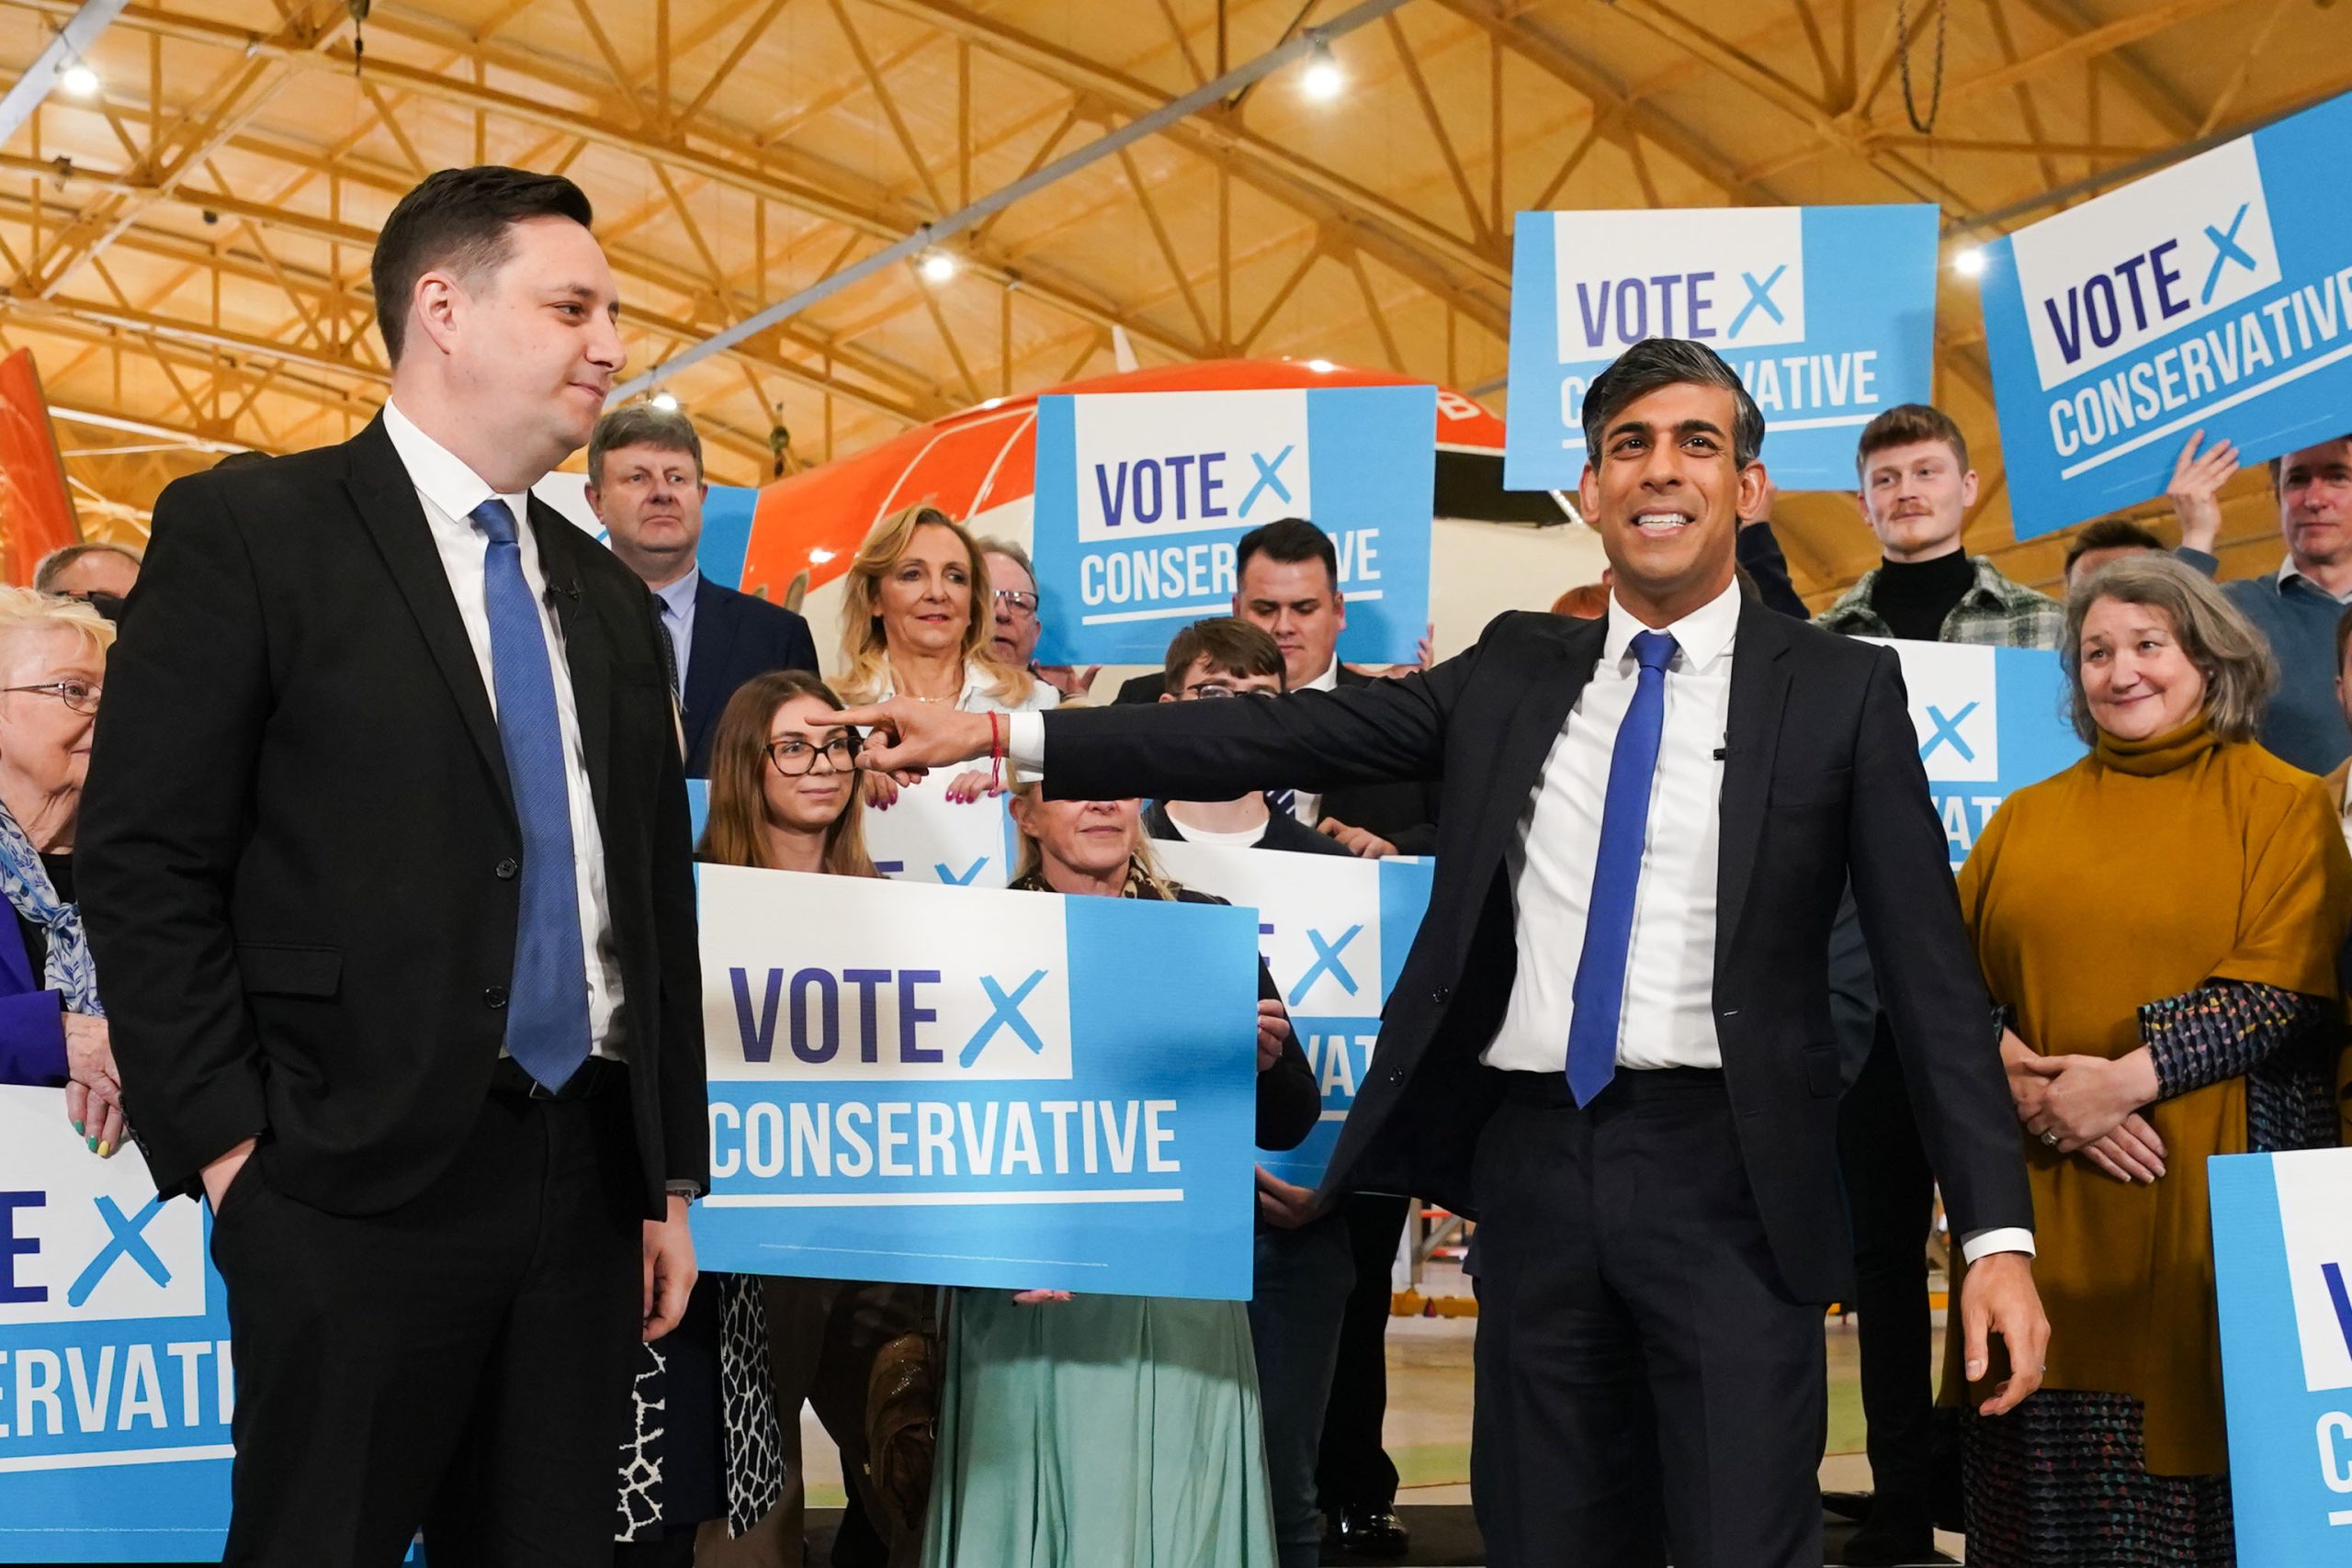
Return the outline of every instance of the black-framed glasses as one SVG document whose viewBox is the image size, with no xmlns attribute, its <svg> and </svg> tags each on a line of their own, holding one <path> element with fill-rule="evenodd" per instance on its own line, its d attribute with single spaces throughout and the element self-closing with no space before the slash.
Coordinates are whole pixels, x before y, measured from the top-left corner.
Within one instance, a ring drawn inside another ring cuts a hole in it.
<svg viewBox="0 0 2352 1568">
<path fill-rule="evenodd" d="M 1008 605 L 1017 614 L 1035 616 L 1039 607 L 1040 598 L 1037 592 L 1014 589 L 998 589 L 993 591 L 993 597 L 996 601 Z"/>
<path fill-rule="evenodd" d="M 63 702 L 68 708 L 78 714 L 92 715 L 97 711 L 102 690 L 99 684 L 77 679 L 66 679 L 40 684 L 0 689 L 6 693 L 35 693 L 51 695 Z"/>
<path fill-rule="evenodd" d="M 1188 696 L 1204 699 L 1219 699 L 1241 697 L 1273 698 L 1282 694 L 1278 690 L 1265 687 L 1238 688 L 1207 682 L 1187 685 L 1183 690 Z"/>
<path fill-rule="evenodd" d="M 772 764 L 780 774 L 790 777 L 805 776 L 813 770 L 817 757 L 822 755 L 832 772 L 847 772 L 854 764 L 856 750 L 855 739 L 845 734 L 837 736 L 818 747 L 797 738 L 771 742 L 764 750 Z"/>
</svg>

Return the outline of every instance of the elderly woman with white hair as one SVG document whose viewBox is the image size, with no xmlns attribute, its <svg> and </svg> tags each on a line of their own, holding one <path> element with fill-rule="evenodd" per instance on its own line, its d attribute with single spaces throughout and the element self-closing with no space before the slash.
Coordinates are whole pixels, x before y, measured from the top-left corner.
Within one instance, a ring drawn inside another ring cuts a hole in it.
<svg viewBox="0 0 2352 1568">
<path fill-rule="evenodd" d="M 0 1083 L 64 1088 L 67 1115 L 93 1152 L 108 1156 L 121 1145 L 125 1126 L 119 1083 L 93 964 L 74 893 L 72 855 L 107 654 L 115 628 L 91 607 L 20 588 L 0 588 L 0 885 L 15 919 L 0 927 Z"/>
</svg>

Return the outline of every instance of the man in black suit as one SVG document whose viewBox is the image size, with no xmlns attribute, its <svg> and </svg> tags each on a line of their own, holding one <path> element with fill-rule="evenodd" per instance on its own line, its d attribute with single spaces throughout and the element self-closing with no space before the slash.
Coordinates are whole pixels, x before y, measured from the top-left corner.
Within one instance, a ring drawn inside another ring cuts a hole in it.
<svg viewBox="0 0 2352 1568">
<path fill-rule="evenodd" d="M 609 1562 L 616 1477 L 638 1347 L 676 1323 L 695 1278 L 684 1209 L 707 1179 L 699 977 L 684 781 L 658 627 L 644 585 L 527 490 L 587 438 L 623 358 L 615 287 L 580 190 L 564 178 L 481 167 L 432 175 L 393 209 L 373 259 L 374 296 L 394 376 L 382 414 L 345 445 L 177 480 L 157 502 L 151 549 L 109 668 L 76 871 L 123 1079 L 158 1187 L 209 1199 L 239 1378 L 229 1563 L 390 1568 L 422 1525 L 436 1568 Z"/>
<path fill-rule="evenodd" d="M 1703 344 L 1659 339 L 1633 346 L 1587 390 L 1582 504 L 1615 569 L 1606 620 L 1507 614 L 1468 651 L 1421 675 L 1287 701 L 1114 708 L 1015 721 L 1011 748 L 1055 793 L 1213 796 L 1267 779 L 1444 778 L 1431 906 L 1385 1012 L 1380 1047 L 1342 1134 L 1328 1185 L 1421 1193 L 1480 1219 L 1473 1263 L 1481 1304 L 1472 1483 L 1492 1563 L 1813 1568 L 1823 1561 L 1815 1469 L 1826 1430 L 1823 1309 L 1853 1274 L 1838 1185 L 1838 1057 L 1829 1024 L 1826 945 L 1849 874 L 1918 1113 L 1970 1268 L 1956 1315 L 1981 1412 L 2003 1414 L 2038 1386 L 2048 1330 L 2030 1277 L 2030 1203 L 1989 1005 L 1960 914 L 1893 651 L 1837 637 L 1741 599 L 1733 577 L 1736 518 L 1761 501 L 1763 419 L 1732 371 Z M 860 759 L 877 769 L 944 764 L 987 750 L 985 724 L 896 704 L 843 716 L 899 735 Z"/>
<path fill-rule="evenodd" d="M 707 778 L 711 740 L 718 716 L 737 688 L 757 675 L 783 668 L 818 672 L 817 657 L 806 620 L 796 612 L 713 582 L 696 569 L 707 490 L 699 436 L 684 413 L 639 402 L 615 409 L 600 419 L 587 446 L 588 502 L 607 532 L 611 550 L 652 591 L 671 654 L 670 670 L 681 694 L 687 777 Z"/>
</svg>

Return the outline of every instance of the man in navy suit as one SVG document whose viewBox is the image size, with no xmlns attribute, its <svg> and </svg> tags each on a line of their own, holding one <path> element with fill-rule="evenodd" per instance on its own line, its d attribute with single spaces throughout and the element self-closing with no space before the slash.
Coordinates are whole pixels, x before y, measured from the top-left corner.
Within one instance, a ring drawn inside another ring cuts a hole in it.
<svg viewBox="0 0 2352 1568">
<path fill-rule="evenodd" d="M 588 501 L 609 536 L 610 548 L 652 591 L 672 651 L 672 679 L 680 693 L 688 777 L 707 777 L 710 742 L 718 716 L 737 688 L 755 676 L 779 668 L 818 671 L 817 657 L 806 620 L 793 611 L 710 581 L 696 570 L 706 490 L 699 437 L 684 413 L 639 402 L 614 410 L 602 417 L 587 447 Z"/>
</svg>

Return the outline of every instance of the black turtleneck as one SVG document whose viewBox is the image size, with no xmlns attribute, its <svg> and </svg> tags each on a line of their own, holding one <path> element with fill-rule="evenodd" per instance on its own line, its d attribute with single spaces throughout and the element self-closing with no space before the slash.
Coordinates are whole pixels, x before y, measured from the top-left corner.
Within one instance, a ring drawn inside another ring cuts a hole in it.
<svg viewBox="0 0 2352 1568">
<path fill-rule="evenodd" d="M 1955 551 L 1921 562 L 1882 561 L 1871 587 L 1871 606 L 1897 639 L 1939 641 L 1944 621 L 1975 581 L 1973 561 L 1963 550 Z"/>
</svg>

